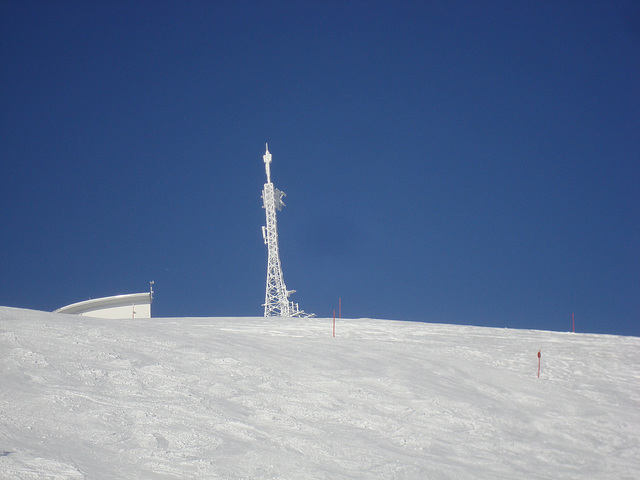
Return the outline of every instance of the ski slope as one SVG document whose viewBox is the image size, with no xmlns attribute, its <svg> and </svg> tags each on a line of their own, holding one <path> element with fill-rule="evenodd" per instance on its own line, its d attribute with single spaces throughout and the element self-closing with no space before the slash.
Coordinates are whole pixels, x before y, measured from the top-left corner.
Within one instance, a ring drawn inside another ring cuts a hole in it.
<svg viewBox="0 0 640 480">
<path fill-rule="evenodd" d="M 117 321 L 0 307 L 0 479 L 495 479 L 635 479 L 640 477 L 640 338 L 361 319 L 337 319 L 335 339 L 332 335 L 332 319 L 228 318 L 158 318 Z M 541 350 L 541 374 L 537 379 L 537 350 Z"/>
</svg>

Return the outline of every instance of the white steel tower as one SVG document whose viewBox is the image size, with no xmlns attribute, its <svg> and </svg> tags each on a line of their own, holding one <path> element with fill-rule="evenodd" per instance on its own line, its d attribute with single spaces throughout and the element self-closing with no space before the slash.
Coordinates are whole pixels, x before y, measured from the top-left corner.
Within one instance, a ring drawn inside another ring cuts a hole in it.
<svg viewBox="0 0 640 480">
<path fill-rule="evenodd" d="M 289 302 L 289 296 L 296 290 L 287 290 L 284 282 L 282 269 L 279 254 L 276 214 L 276 210 L 281 210 L 284 205 L 282 198 L 287 195 L 273 186 L 270 176 L 270 166 L 272 159 L 267 143 L 264 158 L 267 180 L 262 193 L 263 205 L 266 215 L 266 226 L 262 227 L 264 242 L 268 247 L 268 259 L 265 300 L 264 307 L 264 317 L 278 316 L 283 317 L 308 317 L 313 316 L 299 309 L 298 303 Z"/>
</svg>

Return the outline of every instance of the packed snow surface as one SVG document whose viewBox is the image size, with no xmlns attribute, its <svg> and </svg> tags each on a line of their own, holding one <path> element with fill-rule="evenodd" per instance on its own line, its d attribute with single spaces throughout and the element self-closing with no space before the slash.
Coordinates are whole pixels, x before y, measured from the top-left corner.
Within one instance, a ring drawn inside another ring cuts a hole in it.
<svg viewBox="0 0 640 480">
<path fill-rule="evenodd" d="M 337 319 L 334 339 L 331 319 L 231 318 L 158 318 L 117 321 L 0 307 L 0 477 L 7 479 L 228 479 L 254 478 L 289 479 L 557 479 L 562 478 L 635 479 L 640 477 L 640 338 L 476 327 L 366 319 Z M 538 350 L 541 354 L 541 371 L 538 379 Z"/>
</svg>

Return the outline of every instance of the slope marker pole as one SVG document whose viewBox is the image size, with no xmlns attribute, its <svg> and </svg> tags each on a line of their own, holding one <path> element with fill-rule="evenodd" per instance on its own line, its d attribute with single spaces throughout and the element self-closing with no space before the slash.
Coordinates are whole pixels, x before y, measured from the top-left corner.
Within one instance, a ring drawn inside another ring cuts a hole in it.
<svg viewBox="0 0 640 480">
<path fill-rule="evenodd" d="M 333 337 L 335 337 L 335 324 L 336 320 L 335 309 L 333 311 Z"/>
<path fill-rule="evenodd" d="M 538 370 L 537 377 L 538 379 L 540 375 L 540 371 L 541 355 L 541 350 L 539 350 L 537 354 L 538 358 Z"/>
<path fill-rule="evenodd" d="M 574 313 L 572 313 L 572 319 L 573 333 L 575 333 L 575 322 Z"/>
</svg>

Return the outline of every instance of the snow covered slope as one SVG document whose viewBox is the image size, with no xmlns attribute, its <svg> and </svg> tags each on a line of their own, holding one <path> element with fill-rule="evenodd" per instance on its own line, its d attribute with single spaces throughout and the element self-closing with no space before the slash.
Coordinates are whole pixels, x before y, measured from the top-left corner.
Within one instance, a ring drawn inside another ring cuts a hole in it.
<svg viewBox="0 0 640 480">
<path fill-rule="evenodd" d="M 501 329 L 366 319 L 338 320 L 336 338 L 332 338 L 332 319 L 210 318 L 106 320 L 1 307 L 0 318 L 0 477 L 8 479 L 234 479 L 238 478 L 321 479 L 363 478 L 434 479 L 638 478 L 640 474 L 640 338 Z M 537 350 L 542 349 L 542 371 L 537 379 Z"/>
</svg>

